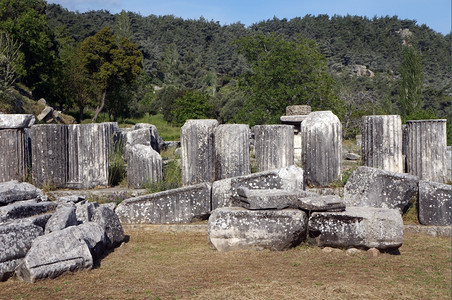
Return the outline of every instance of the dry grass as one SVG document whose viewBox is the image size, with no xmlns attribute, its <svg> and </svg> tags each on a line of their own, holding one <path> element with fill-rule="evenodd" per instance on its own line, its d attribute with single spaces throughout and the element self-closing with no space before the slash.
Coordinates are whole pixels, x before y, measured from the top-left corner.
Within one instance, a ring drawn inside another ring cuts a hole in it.
<svg viewBox="0 0 452 300">
<path fill-rule="evenodd" d="M 138 231 L 129 231 L 130 240 L 103 259 L 98 267 L 92 270 L 68 274 L 54 280 L 41 281 L 33 284 L 10 280 L 6 282 L 0 282 L 0 299 L 270 299 L 451 299 L 451 238 L 430 237 L 418 235 L 406 235 L 404 244 L 400 249 L 401 255 L 383 254 L 374 258 L 368 258 L 366 253 L 356 256 L 346 256 L 344 252 L 336 253 L 324 253 L 317 247 L 303 245 L 286 252 L 255 251 L 247 251 L 220 253 L 209 248 L 205 234 L 185 233 L 161 233 Z"/>
</svg>

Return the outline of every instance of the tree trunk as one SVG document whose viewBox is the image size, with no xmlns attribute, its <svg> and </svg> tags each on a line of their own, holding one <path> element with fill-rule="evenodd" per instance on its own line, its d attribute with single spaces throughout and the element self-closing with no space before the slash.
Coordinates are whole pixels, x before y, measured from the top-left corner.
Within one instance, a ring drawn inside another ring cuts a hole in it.
<svg viewBox="0 0 452 300">
<path fill-rule="evenodd" d="M 91 120 L 95 122 L 96 122 L 99 114 L 102 110 L 104 107 L 106 96 L 107 89 L 106 91 L 106 88 L 103 92 L 102 97 L 100 108 L 99 105 L 96 109 L 96 111 L 93 119 Z"/>
<path fill-rule="evenodd" d="M 79 106 L 79 116 L 78 120 L 80 124 L 81 123 L 83 119 L 84 107 L 85 106 Z"/>
</svg>

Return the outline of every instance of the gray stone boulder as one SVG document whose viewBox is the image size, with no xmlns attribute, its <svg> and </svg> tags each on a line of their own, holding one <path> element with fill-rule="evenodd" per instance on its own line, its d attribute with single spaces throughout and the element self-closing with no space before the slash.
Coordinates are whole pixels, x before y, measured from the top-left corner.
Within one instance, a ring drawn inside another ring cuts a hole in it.
<svg viewBox="0 0 452 300">
<path fill-rule="evenodd" d="M 31 127 L 35 122 L 35 117 L 31 114 L 4 114 L 0 113 L 0 129 L 22 129 Z"/>
<path fill-rule="evenodd" d="M 141 196 L 124 200 L 117 206 L 115 211 L 122 223 L 126 224 L 133 223 L 164 224 L 171 223 L 189 223 L 193 221 L 207 218 L 211 210 L 211 185 L 207 183 L 194 185 Z"/>
<path fill-rule="evenodd" d="M 284 168 L 255 173 L 249 175 L 241 176 L 215 181 L 212 185 L 212 210 L 221 207 L 229 207 L 233 205 L 234 199 L 238 197 L 237 190 L 241 187 L 247 188 L 251 190 L 260 189 L 272 189 L 295 190 L 304 188 L 303 181 L 303 169 L 293 165 Z"/>
<path fill-rule="evenodd" d="M 42 214 L 55 210 L 57 206 L 56 202 L 49 201 L 39 201 L 35 199 L 31 199 L 33 200 L 18 201 L 8 205 L 0 207 L 0 222 L 4 222 L 8 220 L 18 219 L 25 218 L 37 215 Z"/>
<path fill-rule="evenodd" d="M 123 229 L 120 221 L 116 213 L 107 206 L 100 206 L 96 209 L 91 221 L 98 224 L 104 229 L 107 239 L 107 248 L 111 248 L 117 246 L 123 242 L 125 237 Z"/>
<path fill-rule="evenodd" d="M 79 224 L 86 222 L 92 221 L 93 216 L 95 212 L 95 210 L 100 206 L 95 202 L 91 202 L 83 201 L 76 204 L 76 214 L 77 220 Z"/>
<path fill-rule="evenodd" d="M 345 211 L 346 207 L 345 201 L 337 195 L 327 195 L 323 196 L 317 195 L 305 196 L 307 197 L 298 198 L 298 208 L 308 211 Z"/>
<path fill-rule="evenodd" d="M 357 206 L 362 207 L 369 207 L 397 209 L 402 212 L 406 211 L 410 204 L 410 199 L 417 194 L 419 181 L 418 177 L 411 175 L 387 171 L 380 169 L 363 166 L 361 166 L 351 175 L 344 188 L 344 197 L 347 207 Z"/>
<path fill-rule="evenodd" d="M 92 255 L 94 260 L 99 259 L 104 253 L 106 249 L 109 244 L 104 228 L 99 224 L 94 222 L 86 222 L 76 227 L 82 232 L 84 241 L 85 241 Z"/>
<path fill-rule="evenodd" d="M 0 206 L 8 204 L 13 202 L 25 200 L 35 199 L 46 200 L 47 198 L 42 191 L 31 184 L 24 182 L 19 183 L 17 180 L 14 180 L 0 183 Z"/>
<path fill-rule="evenodd" d="M 6 223 L 0 223 L 0 281 L 6 280 L 13 274 L 15 269 L 22 261 L 31 246 L 34 239 L 43 234 L 43 228 L 36 225 L 28 219 L 27 221 L 18 221 Z"/>
<path fill-rule="evenodd" d="M 158 133 L 157 127 L 154 125 L 146 123 L 136 123 L 132 128 L 132 130 L 145 129 L 149 130 L 149 135 L 150 139 L 149 141 L 152 148 L 159 153 L 162 150 L 164 142 L 163 139 Z"/>
<path fill-rule="evenodd" d="M 67 195 L 69 196 L 65 196 L 59 197 L 56 199 L 56 202 L 60 205 L 67 205 L 71 206 L 74 204 L 76 204 L 86 199 L 86 196 L 84 195 Z"/>
<path fill-rule="evenodd" d="M 403 233 L 404 227 L 401 215 L 399 211 L 395 209 L 391 209 L 364 207 L 347 207 L 346 211 L 340 212 L 313 212 L 309 219 L 308 228 L 310 237 L 315 239 L 318 246 L 323 247 L 348 248 L 364 248 L 362 249 L 376 248 L 382 250 L 391 250 L 399 248 L 403 242 Z"/>
<path fill-rule="evenodd" d="M 424 225 L 449 226 L 451 225 L 451 199 L 452 189 L 451 185 L 421 180 L 419 183 L 419 196 L 418 200 L 419 210 L 419 222 Z"/>
<path fill-rule="evenodd" d="M 147 146 L 139 144 L 127 147 L 126 153 L 127 161 L 127 183 L 130 188 L 144 188 L 148 184 L 162 181 L 163 177 L 162 159 L 159 153 L 150 146 Z"/>
<path fill-rule="evenodd" d="M 245 187 L 239 187 L 237 190 L 238 197 L 237 198 L 238 202 L 238 206 L 248 209 L 252 210 L 273 209 L 280 209 L 291 208 L 295 209 L 299 208 L 299 198 L 307 196 L 311 194 L 311 193 L 301 190 L 295 190 L 291 191 L 279 189 L 265 189 L 251 190 Z"/>
<path fill-rule="evenodd" d="M 74 226 L 78 225 L 76 214 L 76 209 L 77 208 L 73 207 L 64 206 L 57 209 L 55 213 L 51 216 L 47 223 L 45 227 L 45 235 L 54 231 L 61 230 L 70 226 Z"/>
<path fill-rule="evenodd" d="M 243 208 L 235 207 L 223 208 L 215 209 L 209 218 L 208 225 L 208 235 L 211 245 L 216 249 L 220 251 L 240 250 L 249 249 L 259 250 L 266 249 L 277 251 L 285 250 L 298 245 L 304 240 L 306 235 L 307 217 L 306 213 L 300 210 L 295 209 L 279 210 L 247 210 Z"/>
<path fill-rule="evenodd" d="M 75 271 L 83 269 L 92 268 L 93 264 L 92 256 L 83 235 L 81 230 L 76 226 L 72 226 L 65 229 L 53 232 L 49 234 L 37 237 L 33 242 L 30 249 L 16 270 L 16 275 L 19 279 L 30 282 L 34 282 L 37 280 L 47 278 L 55 278 L 64 273 L 70 271 Z"/>
</svg>

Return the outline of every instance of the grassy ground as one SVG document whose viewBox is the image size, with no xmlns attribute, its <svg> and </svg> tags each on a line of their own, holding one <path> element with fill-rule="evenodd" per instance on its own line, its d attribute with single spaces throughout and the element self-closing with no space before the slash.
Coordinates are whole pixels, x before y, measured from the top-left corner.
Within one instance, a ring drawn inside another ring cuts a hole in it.
<svg viewBox="0 0 452 300">
<path fill-rule="evenodd" d="M 34 284 L 19 282 L 13 279 L 6 282 L 0 282 L 0 299 L 270 299 L 451 299 L 451 238 L 430 237 L 418 235 L 406 235 L 403 245 L 400 249 L 401 255 L 382 254 L 378 257 L 370 258 L 364 253 L 357 256 L 346 256 L 345 252 L 333 253 L 324 253 L 320 248 L 303 245 L 285 252 L 255 251 L 245 251 L 221 253 L 209 248 L 206 235 L 193 233 L 159 233 L 139 231 L 128 231 L 130 240 L 103 259 L 98 267 L 92 270 L 63 275 L 57 279 L 38 282 Z"/>
</svg>

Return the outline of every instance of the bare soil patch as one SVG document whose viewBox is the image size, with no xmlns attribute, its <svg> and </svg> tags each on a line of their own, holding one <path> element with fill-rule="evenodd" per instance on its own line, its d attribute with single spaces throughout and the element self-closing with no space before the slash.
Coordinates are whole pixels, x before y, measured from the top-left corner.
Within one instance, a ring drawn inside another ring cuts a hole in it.
<svg viewBox="0 0 452 300">
<path fill-rule="evenodd" d="M 305 245 L 283 252 L 259 251 L 219 252 L 210 248 L 205 233 L 168 233 L 128 230 L 129 241 L 106 256 L 95 269 L 64 275 L 54 280 L 41 281 L 33 284 L 18 281 L 14 279 L 0 283 L 0 299 L 451 299 L 451 238 L 433 237 L 406 233 L 404 243 L 400 250 L 401 255 L 382 254 L 371 259 L 365 252 L 355 256 L 348 256 L 343 252 L 324 253 L 319 247 Z"/>
</svg>

